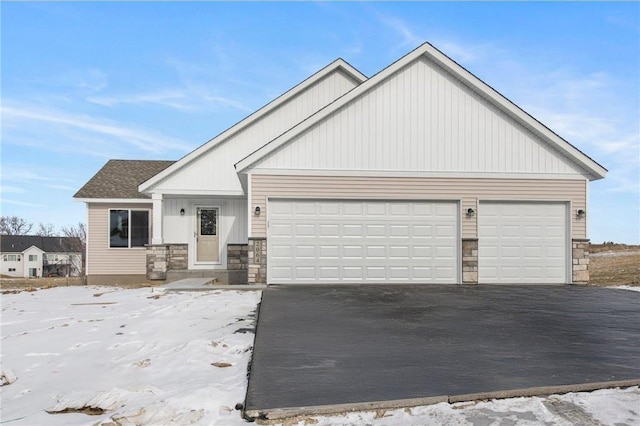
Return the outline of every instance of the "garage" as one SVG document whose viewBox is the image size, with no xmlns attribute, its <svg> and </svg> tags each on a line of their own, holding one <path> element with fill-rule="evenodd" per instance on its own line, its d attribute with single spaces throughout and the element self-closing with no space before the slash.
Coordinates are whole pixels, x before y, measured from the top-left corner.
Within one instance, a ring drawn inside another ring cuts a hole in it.
<svg viewBox="0 0 640 426">
<path fill-rule="evenodd" d="M 480 202 L 478 214 L 478 275 L 479 283 L 511 284 L 515 283 L 552 284 L 569 282 L 567 274 L 567 252 L 568 248 L 567 215 L 567 203 L 519 202 Z"/>
<path fill-rule="evenodd" d="M 290 200 L 282 199 L 268 201 L 268 281 L 273 284 L 285 283 L 316 284 L 394 282 L 433 283 L 458 283 L 458 203 L 449 201 L 313 200 Z"/>
</svg>

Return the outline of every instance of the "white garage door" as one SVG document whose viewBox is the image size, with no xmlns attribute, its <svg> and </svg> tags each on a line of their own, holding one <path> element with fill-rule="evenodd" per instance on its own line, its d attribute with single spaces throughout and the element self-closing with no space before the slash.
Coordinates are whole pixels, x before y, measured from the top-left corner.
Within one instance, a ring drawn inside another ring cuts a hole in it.
<svg viewBox="0 0 640 426">
<path fill-rule="evenodd" d="M 566 218 L 567 208 L 565 203 L 497 203 L 481 202 L 478 213 L 479 260 L 478 271 L 480 283 L 539 283 L 543 284 L 567 282 L 566 269 L 567 233 Z"/>
<path fill-rule="evenodd" d="M 312 200 L 269 200 L 268 211 L 268 283 L 352 283 L 375 282 L 457 283 L 457 217 L 458 207 L 456 202 L 403 202 Z"/>
</svg>

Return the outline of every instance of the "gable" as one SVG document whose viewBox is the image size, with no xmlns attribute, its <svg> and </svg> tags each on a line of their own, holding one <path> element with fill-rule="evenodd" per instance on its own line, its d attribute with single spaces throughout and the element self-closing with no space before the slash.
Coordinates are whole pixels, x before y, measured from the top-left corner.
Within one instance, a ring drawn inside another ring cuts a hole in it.
<svg viewBox="0 0 640 426">
<path fill-rule="evenodd" d="M 422 56 L 368 92 L 357 98 L 256 164 L 254 169 L 285 169 L 398 171 L 530 173 L 583 174 L 577 165 L 440 67 Z"/>
<path fill-rule="evenodd" d="M 140 185 L 140 190 L 147 192 L 192 194 L 197 193 L 205 194 L 209 193 L 233 195 L 243 194 L 243 190 L 234 168 L 236 162 L 351 90 L 366 78 L 343 61 L 338 60 L 312 78 L 312 82 L 301 84 L 305 87 L 291 89 L 297 92 L 291 95 L 287 94 L 255 113 L 184 158 L 159 175 Z"/>
<path fill-rule="evenodd" d="M 333 170 L 362 172 L 459 173 L 545 174 L 579 176 L 592 180 L 602 178 L 607 173 L 604 168 L 473 75 L 429 44 L 425 43 L 306 121 L 265 145 L 236 164 L 237 171 L 242 174 L 252 170 Z"/>
</svg>

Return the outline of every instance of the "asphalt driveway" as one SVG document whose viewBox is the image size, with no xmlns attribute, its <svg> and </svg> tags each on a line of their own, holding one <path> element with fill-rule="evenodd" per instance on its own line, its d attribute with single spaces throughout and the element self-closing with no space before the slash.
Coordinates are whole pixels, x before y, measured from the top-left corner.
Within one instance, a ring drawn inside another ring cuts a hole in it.
<svg viewBox="0 0 640 426">
<path fill-rule="evenodd" d="M 370 402 L 420 399 L 424 403 L 465 399 L 474 395 L 513 396 L 567 390 L 592 389 L 614 383 L 640 383 L 640 292 L 590 287 L 563 286 L 357 285 L 353 286 L 302 286 L 270 287 L 264 291 L 259 314 L 245 409 L 249 416 L 276 417 L 278 412 L 292 414 L 303 407 L 318 407 L 339 404 L 367 407 Z M 307 408 L 298 412 L 314 412 Z"/>
</svg>

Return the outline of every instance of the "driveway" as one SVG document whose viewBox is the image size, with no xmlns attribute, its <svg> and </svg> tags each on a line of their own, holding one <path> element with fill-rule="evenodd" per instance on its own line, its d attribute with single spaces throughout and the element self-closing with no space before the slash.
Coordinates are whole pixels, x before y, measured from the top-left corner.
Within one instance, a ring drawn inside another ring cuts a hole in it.
<svg viewBox="0 0 640 426">
<path fill-rule="evenodd" d="M 248 416 L 273 418 L 286 415 L 336 411 L 335 404 L 345 404 L 342 408 L 390 407 L 405 404 L 416 405 L 481 397 L 515 396 L 590 389 L 616 384 L 640 384 L 640 292 L 590 287 L 565 286 L 355 285 L 351 286 L 304 286 L 270 287 L 263 292 L 245 407 Z"/>
</svg>

